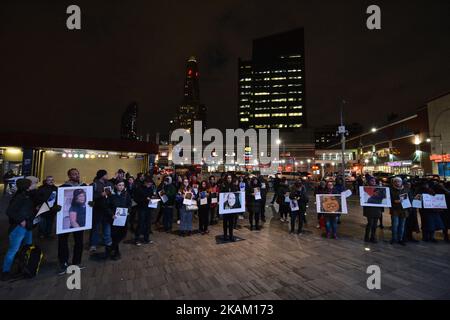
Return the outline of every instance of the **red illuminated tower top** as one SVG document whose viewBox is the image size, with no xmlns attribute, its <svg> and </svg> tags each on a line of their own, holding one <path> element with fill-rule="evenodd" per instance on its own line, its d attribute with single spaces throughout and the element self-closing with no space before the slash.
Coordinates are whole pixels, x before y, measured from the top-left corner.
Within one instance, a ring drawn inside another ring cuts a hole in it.
<svg viewBox="0 0 450 320">
<path fill-rule="evenodd" d="M 192 56 L 187 60 L 186 76 L 184 88 L 184 103 L 193 104 L 200 102 L 199 91 L 199 75 L 198 66 L 196 58 Z"/>
</svg>

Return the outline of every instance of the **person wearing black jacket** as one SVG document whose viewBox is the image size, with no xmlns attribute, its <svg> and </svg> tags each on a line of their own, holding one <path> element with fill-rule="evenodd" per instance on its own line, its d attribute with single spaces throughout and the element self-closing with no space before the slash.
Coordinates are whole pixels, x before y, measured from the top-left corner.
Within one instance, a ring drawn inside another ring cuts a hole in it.
<svg viewBox="0 0 450 320">
<path fill-rule="evenodd" d="M 258 180 L 261 186 L 260 192 L 261 192 L 262 201 L 261 212 L 261 218 L 262 222 L 266 222 L 265 211 L 265 209 L 267 198 L 268 183 L 266 179 L 261 175 L 259 175 Z"/>
<path fill-rule="evenodd" d="M 367 206 L 363 206 L 363 214 L 367 219 L 367 224 L 365 230 L 364 242 L 368 242 L 377 243 L 376 236 L 377 223 L 382 213 L 383 207 Z M 376 178 L 370 176 L 367 182 L 368 186 L 373 187 L 377 186 Z M 378 195 L 374 194 L 376 195 L 372 195 L 373 198 L 376 199 Z M 382 189 L 377 192 L 384 192 L 384 189 Z M 375 200 L 370 200 L 373 201 Z"/>
<path fill-rule="evenodd" d="M 157 198 L 156 187 L 151 177 L 146 177 L 142 186 L 138 187 L 135 191 L 134 195 L 134 199 L 137 204 L 138 216 L 138 227 L 135 233 L 135 244 L 138 246 L 142 245 L 140 238 L 141 234 L 144 238 L 144 244 L 148 244 L 152 242 L 149 237 L 151 225 L 151 217 L 154 209 L 148 207 L 151 198 Z"/>
<path fill-rule="evenodd" d="M 58 258 L 60 266 L 59 275 L 63 275 L 66 274 L 67 267 L 69 266 L 69 247 L 68 243 L 69 235 L 72 234 L 74 239 L 73 255 L 72 260 L 72 265 L 77 265 L 81 269 L 85 268 L 81 263 L 82 258 L 83 244 L 84 230 L 76 231 L 77 232 L 58 234 Z M 75 168 L 70 168 L 67 173 L 69 180 L 59 187 L 67 187 L 86 186 L 86 184 L 80 181 L 80 175 L 79 171 Z M 87 203 L 91 206 L 92 206 L 92 203 Z M 58 208 L 59 211 L 62 208 Z"/>
<path fill-rule="evenodd" d="M 106 170 L 98 170 L 95 178 L 92 184 L 93 188 L 93 200 L 94 204 L 93 209 L 93 220 L 92 229 L 90 233 L 90 252 L 95 252 L 99 241 L 100 231 L 100 227 L 102 228 L 103 236 L 103 244 L 110 249 L 112 243 L 110 214 L 108 206 L 108 197 L 111 196 L 113 185 L 108 179 L 108 174 Z M 123 181 L 122 179 L 117 181 Z"/>
<path fill-rule="evenodd" d="M 39 234 L 40 238 L 50 238 L 52 231 L 53 222 L 55 213 L 53 209 L 56 205 L 57 188 L 54 184 L 54 178 L 48 175 L 44 181 L 43 185 L 38 188 L 36 194 L 37 201 L 39 206 L 45 203 L 49 206 L 51 210 L 40 215 L 39 228 Z"/>
<path fill-rule="evenodd" d="M 283 177 L 277 189 L 277 202 L 279 205 L 279 207 L 280 221 L 284 222 L 288 222 L 288 215 L 290 211 L 290 202 L 286 202 L 286 197 L 289 196 L 289 187 L 287 179 Z"/>
<path fill-rule="evenodd" d="M 297 201 L 298 206 L 298 210 L 291 210 L 291 228 L 290 233 L 294 233 L 295 230 L 296 220 L 298 216 L 299 224 L 297 234 L 300 234 L 303 230 L 304 219 L 303 218 L 306 212 L 306 206 L 308 202 L 308 198 L 306 193 L 306 189 L 301 180 L 295 182 L 295 183 L 290 194 L 290 201 Z"/>
<path fill-rule="evenodd" d="M 111 222 L 115 217 L 115 213 L 117 208 L 123 208 L 128 209 L 128 213 L 130 211 L 132 202 L 129 194 L 125 188 L 125 182 L 123 181 L 117 180 L 115 186 L 115 193 L 108 198 L 108 206 L 110 207 L 111 217 Z M 121 254 L 119 250 L 119 245 L 122 240 L 126 237 L 127 231 L 127 222 L 124 226 L 112 226 L 112 241 L 111 252 L 106 251 L 107 247 L 105 247 L 105 258 L 112 257 L 110 258 L 114 260 L 118 260 L 121 258 Z"/>
<path fill-rule="evenodd" d="M 226 241 L 230 240 L 234 243 L 235 239 L 233 235 L 234 219 L 236 215 L 237 214 L 224 214 L 223 217 L 223 229 L 224 235 L 223 239 Z M 222 193 L 233 192 L 237 192 L 239 191 L 239 187 L 235 184 L 234 185 L 232 177 L 231 175 L 227 175 L 224 182 L 221 186 L 220 192 Z"/>
<path fill-rule="evenodd" d="M 249 214 L 250 230 L 252 231 L 255 229 L 260 230 L 259 222 L 261 213 L 261 208 L 263 205 L 261 194 L 261 185 L 256 177 L 253 177 L 250 182 L 246 189 L 246 200 Z"/>
<path fill-rule="evenodd" d="M 32 232 L 33 220 L 36 214 L 34 206 L 33 200 L 29 193 L 32 182 L 27 179 L 20 179 L 16 181 L 17 191 L 10 202 L 7 211 L 10 225 L 9 232 L 9 247 L 4 259 L 2 274 L 2 280 L 8 280 L 10 277 L 10 271 L 15 257 L 21 246 L 22 242 L 26 245 L 32 245 Z"/>
</svg>

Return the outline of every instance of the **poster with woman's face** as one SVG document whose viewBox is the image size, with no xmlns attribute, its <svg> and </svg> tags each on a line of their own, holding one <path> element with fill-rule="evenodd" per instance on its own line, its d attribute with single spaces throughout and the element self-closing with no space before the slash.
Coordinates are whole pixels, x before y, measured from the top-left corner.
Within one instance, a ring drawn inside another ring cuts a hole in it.
<svg viewBox="0 0 450 320">
<path fill-rule="evenodd" d="M 346 197 L 342 195 L 338 194 L 316 194 L 316 206 L 317 212 L 321 213 L 332 214 L 348 214 L 347 207 Z"/>
<path fill-rule="evenodd" d="M 57 214 L 56 225 L 56 233 L 59 234 L 91 229 L 92 227 L 92 208 L 88 204 L 93 198 L 93 191 L 92 186 L 80 186 L 78 187 L 62 187 L 58 188 L 58 197 L 57 202 L 61 209 Z"/>
<path fill-rule="evenodd" d="M 219 214 L 241 213 L 245 212 L 245 192 L 230 192 L 226 193 L 219 193 Z"/>
<path fill-rule="evenodd" d="M 359 188 L 360 194 L 360 206 L 381 207 L 391 207 L 390 189 L 388 187 L 368 186 L 362 186 Z"/>
</svg>

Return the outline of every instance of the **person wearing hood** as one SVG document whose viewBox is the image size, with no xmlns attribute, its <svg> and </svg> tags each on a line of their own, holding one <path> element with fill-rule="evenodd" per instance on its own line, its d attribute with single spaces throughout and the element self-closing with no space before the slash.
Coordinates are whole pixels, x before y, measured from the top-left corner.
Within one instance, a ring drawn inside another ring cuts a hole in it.
<svg viewBox="0 0 450 320">
<path fill-rule="evenodd" d="M 402 179 L 398 177 L 393 179 L 393 184 L 390 190 L 391 194 L 392 206 L 390 209 L 391 220 L 392 226 L 392 238 L 390 242 L 391 244 L 398 243 L 405 246 L 404 238 L 403 240 L 404 235 L 405 225 L 406 219 L 408 215 L 408 209 L 403 209 L 402 202 L 402 197 L 408 196 L 408 191 L 404 188 Z"/>
<path fill-rule="evenodd" d="M 9 230 L 9 245 L 4 260 L 1 280 L 10 280 L 10 272 L 14 259 L 22 244 L 28 245 L 32 245 L 32 232 L 33 220 L 36 214 L 33 200 L 30 194 L 32 183 L 29 179 L 18 179 L 16 183 L 17 190 L 10 202 L 6 212 L 8 216 L 10 225 Z"/>
<path fill-rule="evenodd" d="M 367 219 L 367 224 L 365 230 L 364 242 L 368 242 L 377 243 L 376 236 L 376 232 L 378 220 L 382 213 L 382 207 L 367 206 L 363 206 L 363 214 Z M 376 179 L 373 177 L 369 177 L 368 182 L 367 180 L 367 185 L 371 187 L 376 187 L 377 185 Z"/>
<path fill-rule="evenodd" d="M 162 203 L 161 209 L 163 213 L 163 224 L 165 232 L 171 232 L 172 230 L 173 218 L 173 214 L 175 202 L 175 199 L 177 192 L 176 188 L 172 182 L 172 177 L 169 176 L 165 177 L 162 185 L 160 191 L 163 191 L 164 195 L 167 197 L 167 201 Z"/>
<path fill-rule="evenodd" d="M 233 235 L 234 223 L 234 219 L 236 214 L 224 214 L 223 217 L 223 231 L 224 235 L 223 237 L 224 241 L 228 241 L 229 240 L 233 242 L 236 241 Z M 223 193 L 234 192 L 238 192 L 239 190 L 239 186 L 233 183 L 233 179 L 231 175 L 227 175 L 222 185 L 221 184 L 220 192 Z"/>
<path fill-rule="evenodd" d="M 69 245 L 68 243 L 69 235 L 72 234 L 74 239 L 73 255 L 72 260 L 72 265 L 76 265 L 82 269 L 86 267 L 81 264 L 82 258 L 83 244 L 84 230 L 74 232 L 59 234 L 58 237 L 58 258 L 60 267 L 59 274 L 62 275 L 66 274 L 67 267 L 69 266 Z M 72 168 L 67 171 L 68 179 L 63 185 L 59 187 L 67 187 L 86 186 L 86 184 L 81 182 L 79 170 L 75 168 Z M 88 205 L 92 206 L 92 203 L 88 203 Z M 58 211 L 61 209 L 58 205 Z"/>
<path fill-rule="evenodd" d="M 444 230 L 445 228 L 443 222 L 439 213 L 443 209 L 420 208 L 419 210 L 421 218 L 422 224 L 422 240 L 426 242 L 431 241 L 429 242 L 436 243 L 437 241 L 435 237 L 435 232 L 439 230 Z M 425 182 L 427 183 L 423 183 L 419 190 L 419 194 L 428 194 L 432 196 L 436 194 L 435 190 L 430 186 L 430 183 Z"/>
<path fill-rule="evenodd" d="M 92 184 L 93 188 L 93 200 L 94 204 L 93 209 L 93 222 L 92 229 L 90 233 L 90 253 L 95 252 L 99 243 L 100 229 L 102 227 L 103 237 L 103 243 L 106 247 L 107 251 L 111 250 L 112 241 L 111 232 L 111 223 L 110 214 L 108 206 L 108 197 L 112 196 L 112 191 L 114 186 L 108 179 L 108 172 L 102 169 L 97 171 L 96 176 Z"/>
</svg>

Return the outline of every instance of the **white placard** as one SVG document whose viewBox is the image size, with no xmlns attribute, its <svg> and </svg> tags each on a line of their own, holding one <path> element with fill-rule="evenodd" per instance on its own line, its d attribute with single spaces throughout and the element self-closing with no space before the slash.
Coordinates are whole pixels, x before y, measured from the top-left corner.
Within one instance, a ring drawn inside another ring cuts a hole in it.
<svg viewBox="0 0 450 320">
<path fill-rule="evenodd" d="M 261 189 L 266 189 L 266 184 L 265 183 L 261 183 Z"/>
<path fill-rule="evenodd" d="M 38 212 L 35 217 L 36 218 L 42 214 L 43 213 L 50 211 L 50 208 L 46 202 L 44 202 L 41 206 L 39 210 L 38 211 Z"/>
<path fill-rule="evenodd" d="M 241 213 L 245 212 L 245 192 L 228 192 L 224 193 L 219 193 L 219 214 Z"/>
<path fill-rule="evenodd" d="M 201 198 L 200 201 L 200 205 L 207 205 L 208 201 L 207 198 Z"/>
<path fill-rule="evenodd" d="M 218 201 L 217 197 L 213 197 L 212 199 L 211 197 L 211 203 L 213 204 L 214 203 L 218 203 Z"/>
<path fill-rule="evenodd" d="M 291 201 L 290 197 L 289 196 L 285 196 L 285 198 L 284 202 L 286 203 L 290 203 Z"/>
<path fill-rule="evenodd" d="M 351 196 L 352 195 L 352 191 L 348 189 L 346 190 L 345 191 L 341 193 L 341 195 L 347 198 Z"/>
<path fill-rule="evenodd" d="M 260 188 L 254 188 L 254 194 L 255 200 L 260 200 L 262 199 L 260 190 L 258 189 Z"/>
<path fill-rule="evenodd" d="M 162 202 L 165 203 L 168 201 L 168 197 L 167 196 L 164 192 L 164 190 L 163 192 L 162 190 L 158 192 L 158 194 L 161 198 Z"/>
<path fill-rule="evenodd" d="M 148 207 L 150 208 L 154 208 L 155 210 L 158 206 L 158 202 L 162 200 L 158 199 L 151 199 L 149 202 Z"/>
<path fill-rule="evenodd" d="M 299 211 L 299 207 L 298 202 L 297 200 L 292 200 L 291 199 L 290 204 L 291 211 Z"/>
<path fill-rule="evenodd" d="M 115 217 L 113 220 L 113 226 L 118 226 L 122 227 L 126 225 L 126 222 L 128 214 L 128 208 L 116 208 Z"/>
<path fill-rule="evenodd" d="M 92 207 L 87 204 L 93 199 L 93 186 L 77 186 L 75 187 L 58 187 L 58 193 L 57 202 L 61 209 L 57 214 L 56 229 L 56 234 L 60 234 L 92 229 Z M 74 199 L 75 195 L 77 199 Z"/>
<path fill-rule="evenodd" d="M 57 191 L 53 191 L 47 201 L 48 206 L 51 208 L 53 207 L 56 200 Z"/>
<path fill-rule="evenodd" d="M 422 195 L 423 199 L 423 208 L 428 209 L 447 209 L 446 199 L 444 194 L 437 194 L 433 196 L 429 194 L 424 194 Z"/>
<path fill-rule="evenodd" d="M 411 201 L 410 200 L 407 194 L 401 194 L 400 197 L 401 205 L 403 209 L 407 209 L 412 207 Z"/>
</svg>

